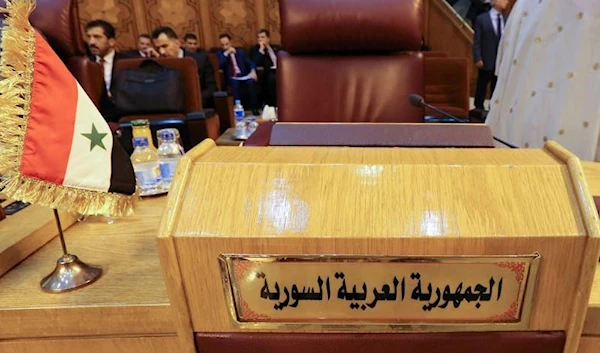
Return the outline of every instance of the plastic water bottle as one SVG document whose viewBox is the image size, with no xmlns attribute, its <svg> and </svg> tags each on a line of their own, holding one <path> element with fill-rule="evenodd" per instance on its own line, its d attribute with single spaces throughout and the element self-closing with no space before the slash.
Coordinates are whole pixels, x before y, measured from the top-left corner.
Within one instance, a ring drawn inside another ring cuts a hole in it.
<svg viewBox="0 0 600 353">
<path fill-rule="evenodd" d="M 247 139 L 248 136 L 247 131 L 245 116 L 245 111 L 242 105 L 240 100 L 235 100 L 234 110 L 235 124 L 235 135 L 237 139 Z"/>
<path fill-rule="evenodd" d="M 141 190 L 141 195 L 150 195 L 159 193 L 163 190 L 163 186 L 158 156 L 149 147 L 148 137 L 137 137 L 133 139 L 133 144 L 135 148 L 131 156 L 131 159 L 136 177 L 137 183 Z"/>
<path fill-rule="evenodd" d="M 160 136 L 161 143 L 158 149 L 158 156 L 162 180 L 164 189 L 169 190 L 171 182 L 175 174 L 177 164 L 182 155 L 180 147 L 176 141 L 176 134 L 171 130 L 166 129 L 161 131 Z"/>
<path fill-rule="evenodd" d="M 247 132 L 247 137 L 249 137 L 255 132 L 258 127 L 258 122 L 257 124 L 256 116 L 252 115 L 248 117 Z"/>
</svg>

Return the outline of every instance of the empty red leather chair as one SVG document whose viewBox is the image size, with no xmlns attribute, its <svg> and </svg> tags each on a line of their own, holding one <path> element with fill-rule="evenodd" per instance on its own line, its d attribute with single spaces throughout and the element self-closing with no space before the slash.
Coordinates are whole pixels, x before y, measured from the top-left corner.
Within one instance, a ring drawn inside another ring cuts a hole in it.
<svg viewBox="0 0 600 353">
<path fill-rule="evenodd" d="M 291 122 L 423 122 L 424 111 L 408 104 L 407 97 L 411 94 L 424 94 L 424 63 L 422 54 L 416 52 L 421 48 L 423 11 L 422 0 L 371 0 L 367 1 L 345 0 L 280 0 L 281 30 L 283 47 L 286 51 L 279 54 L 277 69 L 279 121 Z"/>
<path fill-rule="evenodd" d="M 31 24 L 44 35 L 52 48 L 63 61 L 95 104 L 99 107 L 102 87 L 104 80 L 101 66 L 87 58 L 85 44 L 81 31 L 77 0 L 37 0 L 35 9 L 30 17 Z"/>
</svg>

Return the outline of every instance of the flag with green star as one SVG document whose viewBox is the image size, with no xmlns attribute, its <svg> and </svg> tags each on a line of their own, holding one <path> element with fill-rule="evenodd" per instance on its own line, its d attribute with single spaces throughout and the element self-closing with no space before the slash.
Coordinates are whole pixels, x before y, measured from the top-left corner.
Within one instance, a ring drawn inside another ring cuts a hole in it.
<svg viewBox="0 0 600 353">
<path fill-rule="evenodd" d="M 23 26 L 33 8 L 33 1 L 7 1 L 1 39 L 2 57 L 0 61 L 0 109 L 0 170 L 6 179 L 2 183 L 5 188 L 3 192 L 14 199 L 85 214 L 99 214 L 124 215 L 132 213 L 136 183 L 133 168 L 128 155 L 113 135 L 109 126 L 85 92 L 45 40 L 30 24 Z M 22 101 L 29 101 L 30 105 L 24 105 Z"/>
</svg>

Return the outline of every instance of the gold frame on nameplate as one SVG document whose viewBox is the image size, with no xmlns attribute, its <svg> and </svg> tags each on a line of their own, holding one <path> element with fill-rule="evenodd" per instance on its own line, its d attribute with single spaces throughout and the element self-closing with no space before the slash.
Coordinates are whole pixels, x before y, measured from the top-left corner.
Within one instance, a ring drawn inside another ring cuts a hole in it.
<svg viewBox="0 0 600 353">
<path fill-rule="evenodd" d="M 538 268 L 541 257 L 539 253 L 525 255 L 457 256 L 389 256 L 367 255 L 267 255 L 245 254 L 222 254 L 218 256 L 224 293 L 232 326 L 238 329 L 262 331 L 287 330 L 321 332 L 383 332 L 421 331 L 434 332 L 464 332 L 507 331 L 524 330 L 528 328 L 532 310 L 532 305 L 537 279 Z M 500 259 L 527 259 L 531 261 L 527 278 L 524 282 L 525 286 L 521 308 L 520 321 L 511 323 L 445 323 L 441 324 L 423 323 L 393 323 L 353 322 L 326 322 L 322 323 L 314 322 L 239 322 L 236 302 L 240 302 L 240 295 L 234 285 L 232 278 L 231 265 L 234 260 L 245 260 L 259 262 L 365 262 L 389 263 L 416 262 L 440 263 L 460 261 L 466 263 L 494 262 Z"/>
</svg>

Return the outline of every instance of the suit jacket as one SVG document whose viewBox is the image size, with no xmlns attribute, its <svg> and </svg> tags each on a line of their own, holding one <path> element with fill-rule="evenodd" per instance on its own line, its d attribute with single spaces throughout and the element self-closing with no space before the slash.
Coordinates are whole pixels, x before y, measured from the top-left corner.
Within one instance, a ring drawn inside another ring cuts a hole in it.
<svg viewBox="0 0 600 353">
<path fill-rule="evenodd" d="M 482 60 L 484 63 L 483 70 L 491 71 L 495 70 L 499 43 L 500 39 L 495 32 L 493 24 L 489 12 L 487 12 L 478 16 L 475 22 L 474 29 L 473 57 L 475 62 Z M 506 23 L 507 18 L 504 16 L 504 23 Z"/>
<path fill-rule="evenodd" d="M 248 75 L 251 71 L 256 69 L 256 66 L 253 61 L 251 61 L 241 48 L 236 48 L 235 56 L 237 65 L 241 72 L 237 76 L 239 77 Z M 224 51 L 218 49 L 217 54 L 219 64 L 219 68 L 223 71 L 227 82 L 229 78 L 234 76 L 233 69 L 230 56 L 225 56 Z"/>
<path fill-rule="evenodd" d="M 120 119 L 120 115 L 118 114 L 114 100 L 112 97 L 113 88 L 113 84 L 115 76 L 115 72 L 116 62 L 121 59 L 128 59 L 132 57 L 127 54 L 115 52 L 112 69 L 111 84 L 109 88 L 111 94 L 109 97 L 107 89 L 103 79 L 102 93 L 100 101 L 100 105 L 99 109 L 101 114 L 107 122 L 116 122 Z M 90 60 L 96 62 L 96 56 L 90 54 L 88 57 Z"/>
<path fill-rule="evenodd" d="M 469 20 L 474 24 L 475 23 L 478 16 L 489 11 L 491 7 L 489 3 L 484 3 L 483 0 L 471 0 L 471 4 L 469 8 L 465 17 Z"/>
<path fill-rule="evenodd" d="M 216 90 L 216 84 L 214 71 L 206 52 L 198 52 L 194 53 L 184 50 L 184 57 L 190 57 L 194 59 L 197 64 L 203 104 L 203 108 L 214 108 L 214 93 Z"/>
<path fill-rule="evenodd" d="M 133 50 L 129 51 L 122 53 L 122 58 L 133 59 L 142 58 L 142 56 L 138 50 Z"/>
<path fill-rule="evenodd" d="M 255 45 L 251 51 L 251 57 L 253 61 L 257 67 L 263 67 L 267 71 L 273 66 L 273 62 L 265 49 L 265 53 L 260 53 L 260 45 Z M 282 49 L 280 45 L 271 44 L 271 47 L 276 54 Z"/>
</svg>

